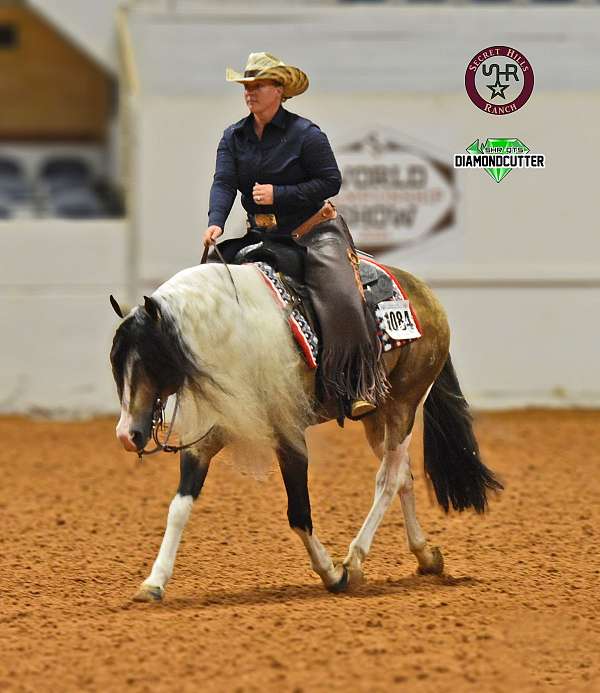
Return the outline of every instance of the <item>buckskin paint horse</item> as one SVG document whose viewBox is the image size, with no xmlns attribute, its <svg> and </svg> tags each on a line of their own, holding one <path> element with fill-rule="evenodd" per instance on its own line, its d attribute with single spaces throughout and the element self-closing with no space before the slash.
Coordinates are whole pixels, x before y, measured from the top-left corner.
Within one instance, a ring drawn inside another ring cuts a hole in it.
<svg viewBox="0 0 600 693">
<path fill-rule="evenodd" d="M 381 520 L 396 494 L 400 497 L 409 549 L 416 556 L 419 574 L 442 574 L 443 560 L 440 550 L 429 544 L 417 520 L 408 450 L 417 408 L 424 402 L 424 466 L 442 509 L 485 511 L 487 491 L 503 488 L 481 461 L 469 411 L 449 356 L 449 328 L 443 308 L 425 283 L 408 273 L 389 267 L 404 289 L 420 320 L 422 337 L 382 356 L 391 388 L 383 405 L 362 420 L 370 447 L 380 461 L 372 507 L 342 563 L 335 564 L 313 529 L 307 481 L 308 459 L 304 433 L 307 426 L 336 416 L 314 414 L 315 375 L 297 350 L 285 316 L 255 266 L 208 264 L 182 270 L 160 287 L 125 317 L 113 296 L 110 303 L 123 320 L 117 328 L 111 352 L 111 363 L 121 404 L 117 435 L 126 450 L 139 453 L 145 447 L 157 425 L 157 411 L 170 395 L 177 394 L 175 427 L 185 448 L 180 451 L 180 483 L 169 508 L 165 533 L 152 570 L 133 598 L 138 601 L 160 601 L 171 576 L 180 539 L 194 503 L 200 494 L 212 458 L 227 444 L 249 451 L 267 448 L 275 451 L 287 493 L 289 524 L 305 545 L 313 568 L 330 592 L 339 592 L 361 582 L 363 566 Z"/>
</svg>

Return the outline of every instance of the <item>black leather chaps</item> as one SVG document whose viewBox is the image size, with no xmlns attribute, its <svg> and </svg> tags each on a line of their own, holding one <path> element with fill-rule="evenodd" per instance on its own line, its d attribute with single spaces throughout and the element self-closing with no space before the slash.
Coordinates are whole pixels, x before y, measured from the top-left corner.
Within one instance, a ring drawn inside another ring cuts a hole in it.
<svg viewBox="0 0 600 693">
<path fill-rule="evenodd" d="M 389 388 L 383 365 L 380 360 L 381 348 L 373 315 L 366 305 L 359 287 L 360 280 L 352 260 L 356 258 L 354 242 L 342 216 L 338 214 L 335 218 L 320 223 L 295 242 L 306 248 L 305 273 L 304 284 L 310 295 L 320 327 L 321 345 L 318 362 L 317 379 L 319 400 L 325 401 L 331 398 L 338 400 L 346 412 L 349 404 L 354 400 L 361 399 L 377 404 L 381 403 Z"/>
</svg>

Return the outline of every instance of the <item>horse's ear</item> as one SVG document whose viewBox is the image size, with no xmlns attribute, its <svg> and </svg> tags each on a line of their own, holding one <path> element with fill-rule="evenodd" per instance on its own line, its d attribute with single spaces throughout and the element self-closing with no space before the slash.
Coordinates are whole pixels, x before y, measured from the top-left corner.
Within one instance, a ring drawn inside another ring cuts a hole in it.
<svg viewBox="0 0 600 693">
<path fill-rule="evenodd" d="M 110 294 L 110 302 L 113 308 L 117 315 L 121 318 L 125 317 L 124 316 L 123 312 L 117 301 L 112 294 L 111 296 Z"/>
<path fill-rule="evenodd" d="M 150 297 L 144 296 L 144 308 L 148 314 L 154 321 L 158 321 L 161 317 L 160 310 L 158 304 L 154 299 Z"/>
</svg>

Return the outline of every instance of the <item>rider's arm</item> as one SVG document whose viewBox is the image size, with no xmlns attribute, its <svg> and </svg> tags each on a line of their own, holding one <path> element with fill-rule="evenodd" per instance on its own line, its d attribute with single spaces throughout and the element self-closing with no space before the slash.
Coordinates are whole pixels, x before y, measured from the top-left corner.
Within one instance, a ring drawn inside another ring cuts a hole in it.
<svg viewBox="0 0 600 693">
<path fill-rule="evenodd" d="M 337 194 L 341 186 L 342 178 L 330 144 L 326 135 L 321 131 L 319 127 L 313 124 L 309 129 L 302 144 L 301 157 L 301 162 L 309 176 L 309 180 L 291 185 L 275 185 L 273 190 L 274 204 L 280 208 L 289 208 L 311 206 Z"/>
<path fill-rule="evenodd" d="M 237 194 L 237 174 L 235 160 L 227 142 L 225 133 L 218 146 L 217 153 L 215 171 L 209 199 L 209 226 L 217 226 L 223 229 Z"/>
</svg>

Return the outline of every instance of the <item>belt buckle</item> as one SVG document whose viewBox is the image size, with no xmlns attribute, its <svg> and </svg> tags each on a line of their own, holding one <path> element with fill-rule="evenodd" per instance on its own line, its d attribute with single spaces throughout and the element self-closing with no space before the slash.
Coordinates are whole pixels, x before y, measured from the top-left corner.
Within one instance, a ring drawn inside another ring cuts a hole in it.
<svg viewBox="0 0 600 693">
<path fill-rule="evenodd" d="M 275 214 L 254 214 L 254 222 L 256 226 L 266 229 L 277 225 L 277 222 Z"/>
</svg>

